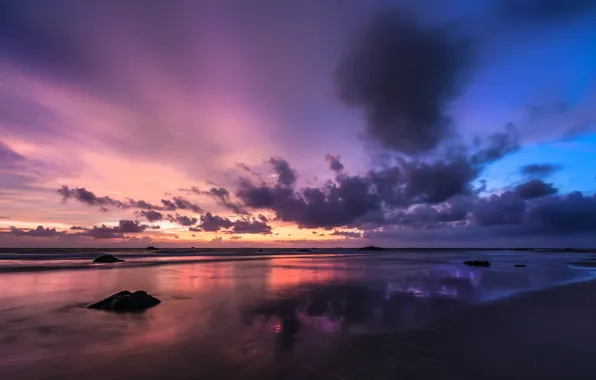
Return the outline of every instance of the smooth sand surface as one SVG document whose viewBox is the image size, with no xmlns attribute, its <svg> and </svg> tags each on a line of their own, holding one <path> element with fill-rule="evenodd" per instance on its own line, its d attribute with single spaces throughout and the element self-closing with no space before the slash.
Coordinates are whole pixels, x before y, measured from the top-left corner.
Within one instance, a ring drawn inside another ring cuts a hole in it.
<svg viewBox="0 0 596 380">
<path fill-rule="evenodd" d="M 300 352 L 277 353 L 264 362 L 247 356 L 239 361 L 234 351 L 222 356 L 210 342 L 191 342 L 184 346 L 177 345 L 150 355 L 142 349 L 124 357 L 114 357 L 108 360 L 91 356 L 64 358 L 49 358 L 37 361 L 28 366 L 4 367 L 2 378 L 11 379 L 203 379 L 360 379 L 364 380 L 389 379 L 596 379 L 596 280 L 525 294 L 464 310 L 435 325 L 420 330 L 408 331 L 387 335 L 352 336 L 346 337 L 329 336 L 329 343 L 317 343 L 318 356 L 308 355 L 308 347 Z"/>
<path fill-rule="evenodd" d="M 344 353 L 339 353 L 328 364 L 337 379 L 349 379 L 596 379 L 596 280 L 521 295 L 497 302 L 476 307 L 428 329 L 382 337 L 366 337 L 354 340 Z"/>
</svg>

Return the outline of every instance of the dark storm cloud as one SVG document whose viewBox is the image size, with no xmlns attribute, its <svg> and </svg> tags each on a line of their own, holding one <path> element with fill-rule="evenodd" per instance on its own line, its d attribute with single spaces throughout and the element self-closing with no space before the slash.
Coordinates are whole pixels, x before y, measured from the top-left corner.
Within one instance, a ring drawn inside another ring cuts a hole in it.
<svg viewBox="0 0 596 380">
<path fill-rule="evenodd" d="M 292 169 L 287 161 L 282 159 L 270 158 L 269 163 L 273 166 L 274 170 L 278 176 L 278 184 L 281 186 L 286 186 L 290 187 L 294 185 L 296 181 L 297 177 L 296 172 Z"/>
<path fill-rule="evenodd" d="M 335 231 L 332 233 L 327 235 L 332 236 L 342 236 L 346 238 L 346 239 L 351 238 L 361 238 L 362 236 L 362 234 L 358 232 L 344 231 Z"/>
<path fill-rule="evenodd" d="M 178 215 L 172 216 L 173 215 L 168 215 L 168 219 L 170 222 L 178 224 L 184 226 L 191 226 L 195 225 L 198 221 L 199 220 L 195 217 L 191 217 Z"/>
<path fill-rule="evenodd" d="M 534 179 L 524 183 L 516 186 L 514 190 L 520 198 L 524 199 L 528 199 L 537 198 L 557 193 L 557 190 L 552 183 L 546 183 L 539 179 Z"/>
<path fill-rule="evenodd" d="M 198 205 L 182 197 L 173 197 L 172 200 L 168 200 L 164 199 L 161 200 L 164 210 L 172 211 L 179 210 L 186 210 L 191 211 L 197 213 L 201 213 L 203 212 L 202 208 Z"/>
<path fill-rule="evenodd" d="M 386 147 L 408 154 L 417 154 L 433 150 L 445 136 L 450 135 L 450 118 L 446 111 L 446 105 L 458 95 L 471 63 L 471 43 L 457 34 L 452 25 L 425 29 L 408 15 L 399 11 L 386 11 L 376 16 L 338 66 L 335 77 L 340 98 L 349 105 L 363 108 L 366 114 L 368 135 Z"/>
<path fill-rule="evenodd" d="M 137 208 L 143 210 L 173 211 L 180 210 L 184 210 L 199 213 L 203 212 L 202 208 L 198 205 L 182 197 L 174 197 L 170 200 L 164 199 L 161 200 L 162 205 L 158 206 L 142 200 L 129 199 L 125 201 L 114 199 L 108 196 L 97 196 L 94 192 L 90 191 L 85 188 L 72 188 L 64 185 L 56 191 L 62 196 L 64 203 L 68 200 L 72 199 L 91 206 L 100 206 L 100 211 L 106 211 L 110 208 L 117 208 L 122 209 Z M 157 216 L 155 213 L 151 216 Z M 145 216 L 142 211 L 141 215 Z"/>
<path fill-rule="evenodd" d="M 137 200 L 129 199 L 128 202 L 131 207 L 138 208 L 144 210 L 157 210 L 161 209 L 161 206 L 154 205 L 150 203 L 143 200 Z"/>
<path fill-rule="evenodd" d="M 215 232 L 213 231 L 230 230 L 225 232 L 243 234 L 272 234 L 272 227 L 267 224 L 266 222 L 260 221 L 254 218 L 250 219 L 239 219 L 232 222 L 230 219 L 214 215 L 209 212 L 201 216 L 201 222 L 199 226 L 205 231 Z"/>
<path fill-rule="evenodd" d="M 110 207 L 125 209 L 131 207 L 130 205 L 118 200 L 116 200 L 108 196 L 99 197 L 92 192 L 84 188 L 70 188 L 64 184 L 60 189 L 57 190 L 62 197 L 64 202 L 68 200 L 73 199 L 85 204 L 92 206 L 99 206 L 102 211 L 106 210 Z"/>
<path fill-rule="evenodd" d="M 255 219 L 250 220 L 246 219 L 240 219 L 233 222 L 232 231 L 233 233 L 246 234 L 272 234 L 272 227 L 266 223 Z"/>
<path fill-rule="evenodd" d="M 245 206 L 256 210 L 263 209 L 273 210 L 279 220 L 297 223 L 300 228 L 335 227 L 357 224 L 368 218 L 383 219 L 383 212 L 387 209 L 403 208 L 415 204 L 436 204 L 444 202 L 457 195 L 468 195 L 473 193 L 472 183 L 487 165 L 516 150 L 518 146 L 515 130 L 511 126 L 504 132 L 499 132 L 476 142 L 475 146 L 467 149 L 463 148 L 446 158 L 433 161 L 398 159 L 395 165 L 381 170 L 371 170 L 365 175 L 339 175 L 335 180 L 318 187 L 309 187 L 302 189 L 293 189 L 278 181 L 277 185 L 255 184 L 246 178 L 239 179 L 236 195 Z"/>
<path fill-rule="evenodd" d="M 265 223 L 269 221 L 267 217 L 261 214 L 259 214 L 258 213 L 257 218 L 263 222 L 265 222 Z"/>
<path fill-rule="evenodd" d="M 101 226 L 94 226 L 84 232 L 76 234 L 79 236 L 87 236 L 96 239 L 107 239 L 124 238 L 126 234 L 134 234 L 141 233 L 149 229 L 159 229 L 159 226 L 153 226 L 142 224 L 138 221 L 128 220 L 120 220 L 118 226 L 110 227 L 102 224 Z"/>
<path fill-rule="evenodd" d="M 308 188 L 297 191 L 278 185 L 271 186 L 263 185 L 255 185 L 247 180 L 242 180 L 235 195 L 247 206 L 256 209 L 269 209 L 274 211 L 278 219 L 285 221 L 292 221 L 298 223 L 299 227 L 341 226 L 349 223 L 373 210 L 379 209 L 380 205 L 378 197 L 370 191 L 370 186 L 363 178 L 357 176 L 340 178 L 338 183 L 330 184 L 323 188 Z"/>
<path fill-rule="evenodd" d="M 138 214 L 142 217 L 144 217 L 150 222 L 158 221 L 163 219 L 163 217 L 162 213 L 156 211 L 150 210 L 143 210 Z"/>
<path fill-rule="evenodd" d="M 526 206 L 525 201 L 513 192 L 506 192 L 499 195 L 492 195 L 487 198 L 482 198 L 477 200 L 473 207 L 471 215 L 472 222 L 476 225 L 481 226 L 510 225 L 518 225 L 523 224 Z"/>
<path fill-rule="evenodd" d="M 52 237 L 63 236 L 67 233 L 65 232 L 58 231 L 54 228 L 45 228 L 41 225 L 34 229 L 28 229 L 30 230 L 15 228 L 17 227 L 11 226 L 9 227 L 9 231 L 8 233 L 13 235 L 17 237 L 25 236 L 32 237 Z"/>
<path fill-rule="evenodd" d="M 339 173 L 343 171 L 344 170 L 344 166 L 341 162 L 339 156 L 338 156 L 327 154 L 326 156 L 325 154 L 325 159 L 329 162 L 329 166 L 330 170 L 335 171 L 333 172 Z"/>
<path fill-rule="evenodd" d="M 503 131 L 496 132 L 489 135 L 485 138 L 476 140 L 476 151 L 471 154 L 470 161 L 473 165 L 480 166 L 495 162 L 507 155 L 516 151 L 520 148 L 519 141 L 519 135 L 518 130 L 515 125 L 511 123 L 507 123 L 505 126 Z"/>
<path fill-rule="evenodd" d="M 108 227 L 104 225 L 98 226 L 94 226 L 85 233 L 80 236 L 86 236 L 90 237 L 94 239 L 111 239 L 124 238 L 124 234 L 116 227 Z"/>
<path fill-rule="evenodd" d="M 230 200 L 230 194 L 225 188 L 221 187 L 214 187 L 207 191 L 203 191 L 198 188 L 193 186 L 190 191 L 200 195 L 208 195 L 214 198 L 219 205 L 223 206 L 232 211 L 236 214 L 245 215 L 249 213 L 239 204 Z"/>
<path fill-rule="evenodd" d="M 201 220 L 200 227 L 205 231 L 211 231 L 209 232 L 218 231 L 221 229 L 226 229 L 231 227 L 233 223 L 228 218 L 224 218 L 216 215 L 213 215 L 209 212 L 208 212 L 201 216 Z"/>
<path fill-rule="evenodd" d="M 522 175 L 529 177 L 540 178 L 548 177 L 558 171 L 562 168 L 560 165 L 545 163 L 547 164 L 531 164 L 523 166 L 520 170 Z"/>
<path fill-rule="evenodd" d="M 596 196 L 585 196 L 578 192 L 574 192 L 563 196 L 552 196 L 539 198 L 528 204 L 527 215 L 527 224 L 530 228 L 539 232 L 546 232 L 555 234 L 584 233 L 596 234 Z"/>
<path fill-rule="evenodd" d="M 406 210 L 399 210 L 384 217 L 384 219 L 378 221 L 377 225 L 384 226 L 395 226 L 406 227 L 414 229 L 428 229 L 442 227 L 453 224 L 455 222 L 461 222 L 467 219 L 469 210 L 471 206 L 469 198 L 455 198 L 447 202 L 437 206 L 426 204 L 420 204 Z"/>
</svg>

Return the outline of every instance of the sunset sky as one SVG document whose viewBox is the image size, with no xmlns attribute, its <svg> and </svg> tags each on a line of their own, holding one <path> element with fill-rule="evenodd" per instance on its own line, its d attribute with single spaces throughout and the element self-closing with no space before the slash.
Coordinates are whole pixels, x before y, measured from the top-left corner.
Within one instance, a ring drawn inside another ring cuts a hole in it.
<svg viewBox="0 0 596 380">
<path fill-rule="evenodd" d="M 596 2 L 585 0 L 404 0 L 400 1 L 360 0 L 188 0 L 8 0 L 0 2 L 0 247 L 288 246 L 326 247 L 376 245 L 398 247 L 471 246 L 596 246 Z"/>
</svg>

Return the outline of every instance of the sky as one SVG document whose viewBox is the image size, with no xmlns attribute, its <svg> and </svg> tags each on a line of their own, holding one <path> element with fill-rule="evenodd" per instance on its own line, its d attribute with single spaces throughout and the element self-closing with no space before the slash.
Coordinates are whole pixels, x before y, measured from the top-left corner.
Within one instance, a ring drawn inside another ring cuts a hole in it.
<svg viewBox="0 0 596 380">
<path fill-rule="evenodd" d="M 394 247 L 596 247 L 596 2 L 589 0 L 392 0 L 314 0 L 292 1 L 256 0 L 123 0 L 5 0 L 0 5 L 0 247 L 130 247 L 161 246 L 266 247 L 354 247 L 373 244 Z"/>
</svg>

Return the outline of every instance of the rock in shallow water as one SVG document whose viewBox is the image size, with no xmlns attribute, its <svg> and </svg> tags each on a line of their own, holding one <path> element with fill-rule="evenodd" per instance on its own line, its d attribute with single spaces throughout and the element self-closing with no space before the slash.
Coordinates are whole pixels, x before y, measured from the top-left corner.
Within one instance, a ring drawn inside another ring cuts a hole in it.
<svg viewBox="0 0 596 380">
<path fill-rule="evenodd" d="M 490 267 L 490 262 L 488 261 L 473 260 L 471 261 L 465 261 L 464 264 L 474 267 Z"/>
<path fill-rule="evenodd" d="M 127 290 L 115 294 L 98 302 L 91 304 L 86 308 L 118 312 L 139 312 L 157 305 L 162 301 L 150 295 L 144 291 L 136 291 L 133 293 Z"/>
<path fill-rule="evenodd" d="M 93 260 L 94 263 L 108 263 L 123 262 L 124 260 L 118 258 L 112 255 L 106 254 L 107 255 L 102 255 L 98 257 Z"/>
</svg>

